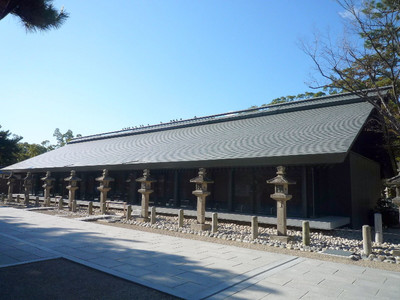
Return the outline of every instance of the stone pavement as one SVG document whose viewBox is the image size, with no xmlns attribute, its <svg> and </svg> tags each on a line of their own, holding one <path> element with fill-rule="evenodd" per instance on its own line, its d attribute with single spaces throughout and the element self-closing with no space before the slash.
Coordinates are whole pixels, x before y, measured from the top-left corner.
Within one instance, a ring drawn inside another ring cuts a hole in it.
<svg viewBox="0 0 400 300">
<path fill-rule="evenodd" d="M 200 299 L 204 298 L 217 299 L 272 299 L 276 298 L 293 299 L 319 299 L 323 298 L 358 299 L 399 299 L 400 291 L 400 273 L 297 257 L 187 239 L 139 231 L 58 217 L 7 207 L 0 207 L 0 267 L 47 259 L 57 257 L 63 257 L 96 269 L 187 299 Z"/>
</svg>

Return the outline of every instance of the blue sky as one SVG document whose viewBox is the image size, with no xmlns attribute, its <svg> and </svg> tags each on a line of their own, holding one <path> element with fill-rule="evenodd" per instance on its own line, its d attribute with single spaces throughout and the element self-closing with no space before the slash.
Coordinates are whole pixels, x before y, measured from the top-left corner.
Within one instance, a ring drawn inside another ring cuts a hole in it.
<svg viewBox="0 0 400 300">
<path fill-rule="evenodd" d="M 322 32 L 329 30 L 334 34 L 342 32 L 341 8 L 331 0 L 275 1 L 170 0 L 146 1 L 123 0 L 115 1 L 72 0 L 66 2 L 54 1 L 55 6 L 60 8 L 64 5 L 71 16 L 60 29 L 41 33 L 27 33 L 17 18 L 10 16 L 0 21 L 1 54 L 2 60 L 0 72 L 2 112 L 0 123 L 1 127 L 24 137 L 23 142 L 39 143 L 46 139 L 54 142 L 52 135 L 57 126 L 63 132 L 70 129 L 76 134 L 86 135 L 117 130 L 127 127 L 167 122 L 172 119 L 189 118 L 244 109 L 254 105 L 261 105 L 281 96 L 294 95 L 308 91 L 309 74 L 314 72 L 312 63 L 298 46 L 299 39 L 312 40 L 313 32 L 317 29 Z"/>
</svg>

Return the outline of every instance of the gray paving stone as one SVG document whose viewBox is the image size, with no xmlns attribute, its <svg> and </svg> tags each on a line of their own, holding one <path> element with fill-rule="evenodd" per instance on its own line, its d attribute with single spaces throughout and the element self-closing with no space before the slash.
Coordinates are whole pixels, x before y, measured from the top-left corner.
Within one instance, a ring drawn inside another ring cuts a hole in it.
<svg viewBox="0 0 400 300">
<path fill-rule="evenodd" d="M 115 260 L 116 260 L 123 264 L 127 263 L 132 265 L 144 267 L 150 266 L 155 264 L 155 262 L 148 260 L 140 259 L 136 256 L 138 255 L 131 255 L 133 256 L 122 258 L 116 257 Z"/>
<path fill-rule="evenodd" d="M 379 278 L 375 281 L 368 280 L 362 279 L 359 278 L 355 280 L 352 284 L 356 286 L 365 287 L 369 288 L 372 287 L 376 287 L 377 289 L 381 288 L 383 283 L 384 283 L 386 279 L 384 276 L 383 278 Z"/>
<path fill-rule="evenodd" d="M 186 280 L 190 282 L 195 283 L 202 286 L 210 287 L 218 284 L 224 282 L 225 279 L 221 276 L 222 277 L 218 280 L 217 278 L 210 276 L 207 274 L 201 274 L 194 272 L 185 272 L 178 275 L 176 276 L 184 280 Z"/>
<path fill-rule="evenodd" d="M 332 279 L 325 279 L 318 284 L 319 287 L 324 288 L 329 288 L 333 287 L 338 288 L 345 290 L 348 289 L 352 289 L 353 287 L 352 283 L 347 281 L 336 281 L 334 278 L 330 277 Z"/>
<path fill-rule="evenodd" d="M 0 207 L 0 266 L 3 260 L 7 260 L 7 264 L 20 262 L 6 253 L 17 248 L 14 254 L 22 259 L 62 256 L 120 277 L 159 289 L 187 299 L 196 299 L 213 295 L 212 299 L 222 299 L 229 296 L 239 299 L 301 299 L 308 299 L 336 297 L 347 299 L 363 296 L 365 300 L 375 293 L 373 299 L 396 299 L 400 293 L 400 273 L 386 271 L 308 259 L 297 259 L 293 257 L 279 254 L 185 239 L 102 225 L 7 208 Z"/>
<path fill-rule="evenodd" d="M 97 254 L 85 252 L 79 252 L 72 254 L 70 252 L 70 256 L 71 255 L 78 258 L 85 260 L 89 260 L 97 258 L 99 255 L 96 253 Z"/>
<path fill-rule="evenodd" d="M 313 292 L 309 291 L 309 292 L 305 294 L 305 295 L 301 297 L 301 300 L 313 300 L 330 299 L 337 299 L 337 297 L 329 295 L 325 295 L 322 297 L 320 293 L 316 292 Z"/>
<path fill-rule="evenodd" d="M 125 265 L 119 265 L 112 268 L 114 270 L 125 273 L 126 274 L 137 277 L 141 277 L 145 275 L 153 273 L 151 270 L 144 269 L 139 267 L 127 264 L 123 264 Z"/>
<path fill-rule="evenodd" d="M 270 290 L 270 293 L 263 297 L 262 299 L 299 299 L 303 296 L 307 294 L 308 290 L 304 289 L 297 289 L 289 287 L 283 287 L 279 285 L 269 284 L 264 284 L 264 282 L 261 286 L 265 288 L 266 290 Z"/>
<path fill-rule="evenodd" d="M 382 288 L 387 289 L 391 289 L 396 291 L 400 293 L 400 278 L 387 278 L 387 279 L 384 283 Z"/>
<path fill-rule="evenodd" d="M 312 272 L 309 272 L 295 278 L 298 280 L 304 283 L 305 284 L 316 284 L 316 285 L 320 283 L 325 279 L 323 275 L 322 277 L 320 274 Z"/>
<path fill-rule="evenodd" d="M 167 264 L 168 265 L 162 264 L 152 264 L 154 265 L 147 266 L 146 269 L 156 273 L 164 274 L 166 276 L 176 276 L 184 273 L 186 272 L 180 269 L 175 266 Z"/>
<path fill-rule="evenodd" d="M 336 285 L 331 286 L 327 286 L 318 285 L 314 286 L 308 286 L 310 294 L 311 293 L 318 294 L 322 297 L 338 297 L 343 293 L 344 289 L 342 287 L 334 286 Z"/>
<path fill-rule="evenodd" d="M 380 289 L 376 295 L 376 299 L 399 299 L 400 292 L 398 290 L 392 289 Z"/>
<path fill-rule="evenodd" d="M 373 295 L 361 294 L 359 294 L 355 291 L 343 291 L 343 293 L 337 298 L 342 299 L 346 299 L 351 300 L 355 299 L 360 300 L 371 300 L 376 299 L 378 298 Z M 391 299 L 397 299 L 395 298 L 388 298 Z"/>
<path fill-rule="evenodd" d="M 175 287 L 175 290 L 179 292 L 179 294 L 181 294 L 183 298 L 188 299 L 197 299 L 199 298 L 195 296 L 198 294 L 202 291 L 204 290 L 204 286 L 195 283 L 189 282 L 187 282 Z"/>
<path fill-rule="evenodd" d="M 20 262 L 20 261 L 7 255 L 3 254 L 1 254 L 0 257 L 0 266 L 8 265 L 10 264 L 14 264 Z"/>
<path fill-rule="evenodd" d="M 97 257 L 93 259 L 89 259 L 88 261 L 92 263 L 97 264 L 101 266 L 108 267 L 115 267 L 123 264 L 120 261 L 114 260 L 107 258 L 101 257 Z"/>
<path fill-rule="evenodd" d="M 234 294 L 230 296 L 229 295 L 229 299 L 254 299 L 254 300 L 263 298 L 270 294 L 271 290 L 262 286 L 258 285 L 253 285 L 249 287 Z"/>
<path fill-rule="evenodd" d="M 259 282 L 261 283 L 265 281 L 270 283 L 277 284 L 282 286 L 293 280 L 294 278 L 292 275 L 288 274 L 284 274 L 278 273 L 280 274 L 275 274 L 271 276 L 270 276 Z"/>
<path fill-rule="evenodd" d="M 169 287 L 176 287 L 188 282 L 187 280 L 178 277 L 172 276 L 171 277 L 165 276 L 161 273 L 156 273 L 152 272 L 141 276 L 141 279 L 152 282 L 157 282 L 162 285 Z"/>
<path fill-rule="evenodd" d="M 29 252 L 24 251 L 16 248 L 15 247 L 8 252 L 10 256 L 18 260 L 23 259 L 25 258 L 23 257 L 29 257 L 27 256 L 34 255 Z M 35 257 L 38 258 L 38 256 Z"/>
</svg>

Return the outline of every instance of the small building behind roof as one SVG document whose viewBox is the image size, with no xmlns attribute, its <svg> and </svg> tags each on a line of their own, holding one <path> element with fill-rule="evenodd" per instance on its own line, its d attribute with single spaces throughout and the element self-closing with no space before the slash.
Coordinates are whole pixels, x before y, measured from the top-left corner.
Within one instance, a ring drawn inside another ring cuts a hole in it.
<svg viewBox="0 0 400 300">
<path fill-rule="evenodd" d="M 285 165 L 288 176 L 298 184 L 290 186 L 293 197 L 288 203 L 287 210 L 288 217 L 305 219 L 332 216 L 349 218 L 352 227 L 358 227 L 369 222 L 369 218 L 381 192 L 381 180 L 394 175 L 395 166 L 393 158 L 387 146 L 384 122 L 370 103 L 352 93 L 341 94 L 221 114 L 82 137 L 73 139 L 65 146 L 4 168 L 2 172 L 11 171 L 17 174 L 30 171 L 35 179 L 34 193 L 42 193 L 40 179 L 46 171 L 51 171 L 56 180 L 53 194 L 66 195 L 64 178 L 74 169 L 82 180 L 76 196 L 79 200 L 99 198 L 95 180 L 103 169 L 108 169 L 111 177 L 115 178 L 109 198 L 125 200 L 134 204 L 139 203 L 137 178 L 141 177 L 143 169 L 150 169 L 152 176 L 156 181 L 151 199 L 156 206 L 189 208 L 196 209 L 196 198 L 192 195 L 193 185 L 189 180 L 196 176 L 199 168 L 207 168 L 207 174 L 215 183 L 210 187 L 211 194 L 207 199 L 207 209 L 216 211 L 267 216 L 276 214 L 276 202 L 268 196 L 273 193 L 273 186 L 267 184 L 266 180 L 275 176 L 276 166 Z M 374 98 L 376 94 L 370 92 L 370 99 Z"/>
</svg>

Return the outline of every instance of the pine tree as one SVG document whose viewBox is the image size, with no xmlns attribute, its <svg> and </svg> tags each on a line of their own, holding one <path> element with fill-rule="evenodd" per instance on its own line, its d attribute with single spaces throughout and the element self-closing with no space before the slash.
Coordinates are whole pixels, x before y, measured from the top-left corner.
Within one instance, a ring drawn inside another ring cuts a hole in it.
<svg viewBox="0 0 400 300">
<path fill-rule="evenodd" d="M 56 10 L 52 4 L 53 0 L 0 0 L 0 20 L 11 14 L 17 17 L 21 20 L 27 31 L 31 32 L 38 30 L 42 31 L 59 28 L 69 16 L 62 7 L 61 11 Z"/>
</svg>

